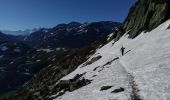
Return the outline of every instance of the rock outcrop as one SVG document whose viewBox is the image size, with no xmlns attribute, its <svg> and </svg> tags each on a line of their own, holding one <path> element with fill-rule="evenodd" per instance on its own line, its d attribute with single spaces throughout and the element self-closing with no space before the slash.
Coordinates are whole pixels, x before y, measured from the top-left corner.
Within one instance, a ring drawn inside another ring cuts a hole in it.
<svg viewBox="0 0 170 100">
<path fill-rule="evenodd" d="M 170 0 L 140 0 L 132 7 L 131 8 L 127 17 L 125 21 L 124 22 L 124 26 L 123 28 L 127 31 L 129 31 L 129 36 L 130 38 L 134 38 L 139 35 L 140 32 L 145 31 L 150 31 L 155 28 L 163 22 L 167 20 L 170 16 L 169 12 L 170 10 L 169 6 L 170 2 Z"/>
</svg>

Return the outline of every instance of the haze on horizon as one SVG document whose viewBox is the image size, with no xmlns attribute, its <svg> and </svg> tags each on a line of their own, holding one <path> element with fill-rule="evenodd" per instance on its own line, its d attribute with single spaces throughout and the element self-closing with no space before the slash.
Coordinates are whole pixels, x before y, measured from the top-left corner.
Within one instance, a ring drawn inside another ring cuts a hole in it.
<svg viewBox="0 0 170 100">
<path fill-rule="evenodd" d="M 135 2 L 137 0 L 1 0 L 0 7 L 1 16 L 0 17 L 0 30 L 21 30 L 37 28 L 42 27 L 52 27 L 58 25 L 56 24 L 64 23 L 68 23 L 72 21 L 83 22 L 106 21 L 112 21 L 123 22 L 123 21 L 127 15 L 130 8 Z"/>
</svg>

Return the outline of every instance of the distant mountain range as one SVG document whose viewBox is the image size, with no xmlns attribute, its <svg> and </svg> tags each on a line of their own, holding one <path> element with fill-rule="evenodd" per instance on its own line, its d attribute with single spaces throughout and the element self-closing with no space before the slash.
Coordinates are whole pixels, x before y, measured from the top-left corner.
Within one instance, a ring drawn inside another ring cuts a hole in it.
<svg viewBox="0 0 170 100">
<path fill-rule="evenodd" d="M 54 48 L 58 47 L 69 48 L 77 48 L 82 47 L 88 45 L 98 39 L 102 37 L 106 36 L 111 33 L 115 31 L 115 27 L 119 27 L 123 24 L 117 22 L 107 21 L 102 21 L 100 22 L 85 23 L 83 24 L 76 22 L 72 22 L 68 24 L 60 24 L 55 27 L 48 29 L 41 29 L 37 31 L 32 33 L 24 39 L 24 41 L 29 43 L 32 46 L 36 48 Z"/>
<path fill-rule="evenodd" d="M 15 31 L 7 30 L 1 30 L 1 32 L 6 34 L 18 36 L 16 35 L 28 35 L 32 33 L 33 32 L 37 31 L 39 29 L 34 28 L 36 29 L 32 29 L 20 30 Z"/>
<path fill-rule="evenodd" d="M 120 23 L 108 21 L 103 22 L 102 20 L 102 22 L 98 22 L 88 23 L 83 24 L 76 22 L 72 22 L 68 24 L 60 24 L 55 27 L 48 29 L 46 28 L 40 29 L 34 32 L 29 35 L 23 36 L 16 36 L 17 33 L 18 34 L 23 34 L 22 31 L 18 31 L 21 33 L 13 32 L 9 34 L 10 31 L 6 31 L 6 34 L 0 32 L 0 90 L 0 94 L 12 90 L 17 89 L 33 77 L 41 70 L 50 64 L 55 64 L 56 61 L 60 61 L 64 64 L 66 62 L 62 62 L 62 60 L 68 59 L 68 62 L 72 62 L 72 59 L 69 59 L 69 58 L 74 57 L 75 53 L 77 55 L 75 59 L 80 55 L 82 51 L 85 53 L 87 53 L 94 49 L 91 49 L 100 45 L 98 44 L 100 43 L 96 43 L 91 46 L 88 45 L 99 39 L 105 38 L 109 34 L 113 32 L 115 27 L 119 27 L 123 24 Z M 79 48 L 84 46 L 88 46 L 86 48 L 82 49 Z M 25 35 L 25 32 L 30 32 L 30 30 L 28 30 L 24 32 Z M 84 56 L 87 54 L 84 54 L 80 56 Z M 80 52 L 77 54 L 78 50 Z M 11 35 L 11 34 L 15 34 L 15 35 Z"/>
</svg>

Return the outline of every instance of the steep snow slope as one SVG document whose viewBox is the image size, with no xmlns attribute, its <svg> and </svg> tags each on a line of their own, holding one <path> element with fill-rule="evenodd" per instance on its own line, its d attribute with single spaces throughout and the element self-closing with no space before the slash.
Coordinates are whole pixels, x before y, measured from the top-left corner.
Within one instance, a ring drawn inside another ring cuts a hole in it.
<svg viewBox="0 0 170 100">
<path fill-rule="evenodd" d="M 81 65 L 74 71 L 68 75 L 62 78 L 61 80 L 69 80 L 74 78 L 78 74 L 83 74 L 82 79 L 87 79 L 92 80 L 91 83 L 83 87 L 72 92 L 67 92 L 63 95 L 54 100 L 126 100 L 130 99 L 155 100 L 169 100 L 170 98 L 170 67 L 170 30 L 166 28 L 168 28 L 170 24 L 170 20 L 169 20 L 150 32 L 144 33 L 144 32 L 134 39 L 127 39 L 128 35 L 126 34 L 117 42 L 113 45 L 114 41 L 112 41 L 103 47 L 97 50 L 95 54 L 90 57 L 88 61 L 87 61 Z M 121 56 L 120 49 L 123 45 L 126 49 L 126 54 L 123 56 Z M 111 88 L 101 91 L 102 86 L 112 86 Z M 94 61 L 94 57 L 95 58 L 99 56 L 103 56 L 101 58 Z M 93 63 L 87 63 L 92 61 L 93 59 Z M 55 98 L 55 95 L 50 96 Z"/>
</svg>

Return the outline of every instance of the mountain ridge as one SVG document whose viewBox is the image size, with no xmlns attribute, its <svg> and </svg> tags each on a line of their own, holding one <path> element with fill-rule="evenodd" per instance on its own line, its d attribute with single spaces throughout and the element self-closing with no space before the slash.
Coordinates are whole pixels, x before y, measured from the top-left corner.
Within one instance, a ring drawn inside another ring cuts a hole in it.
<svg viewBox="0 0 170 100">
<path fill-rule="evenodd" d="M 79 48 L 84 46 L 89 45 L 89 43 L 93 42 L 98 39 L 102 37 L 106 36 L 111 33 L 115 31 L 114 28 L 115 27 L 119 27 L 123 24 L 117 22 L 105 21 L 100 21 L 102 22 L 98 22 L 86 23 L 82 24 L 77 22 L 73 22 L 66 24 L 60 24 L 52 28 L 48 29 L 41 29 L 38 31 L 34 32 L 25 38 L 24 41 L 28 42 L 30 45 L 36 48 L 52 48 L 56 47 L 73 48 Z M 78 41 L 80 42 L 77 42 Z"/>
</svg>

